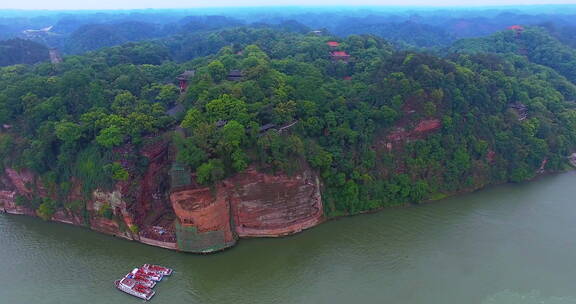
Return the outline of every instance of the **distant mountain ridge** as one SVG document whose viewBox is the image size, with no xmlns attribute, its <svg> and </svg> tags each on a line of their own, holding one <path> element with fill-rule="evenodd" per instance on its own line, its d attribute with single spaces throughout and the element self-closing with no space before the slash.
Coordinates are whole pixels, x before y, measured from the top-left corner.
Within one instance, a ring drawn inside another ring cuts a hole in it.
<svg viewBox="0 0 576 304">
<path fill-rule="evenodd" d="M 527 57 L 532 62 L 552 68 L 574 83 L 576 83 L 576 49 L 569 47 L 550 34 L 545 28 L 539 27 L 521 27 L 521 30 L 508 30 L 499 32 L 487 37 L 466 39 L 458 41 L 450 48 L 450 52 L 465 53 L 489 53 L 514 54 Z"/>
<path fill-rule="evenodd" d="M 32 41 L 21 39 L 9 39 L 11 40 L 0 41 L 0 66 L 4 66 L 18 64 L 33 64 L 44 61 L 48 61 L 49 57 L 48 48 L 41 44 Z"/>
</svg>

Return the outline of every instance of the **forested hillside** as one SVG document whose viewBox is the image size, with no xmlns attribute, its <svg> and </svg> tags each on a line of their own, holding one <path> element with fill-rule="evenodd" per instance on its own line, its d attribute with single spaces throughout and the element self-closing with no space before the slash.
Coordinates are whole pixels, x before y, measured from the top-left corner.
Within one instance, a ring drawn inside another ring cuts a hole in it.
<svg viewBox="0 0 576 304">
<path fill-rule="evenodd" d="M 321 178 L 325 211 L 328 216 L 351 214 L 387 206 L 419 202 L 496 183 L 528 180 L 539 172 L 562 170 L 567 166 L 567 158 L 576 148 L 576 86 L 561 75 L 574 79 L 567 60 L 555 61 L 558 53 L 569 59 L 573 51 L 548 37 L 539 29 L 528 29 L 519 37 L 512 31 L 505 31 L 485 40 L 459 42 L 456 49 L 476 54 L 454 54 L 447 59 L 424 54 L 396 50 L 386 41 L 374 36 L 350 36 L 345 39 L 271 29 L 240 28 L 213 33 L 205 37 L 180 36 L 156 42 L 133 43 L 81 56 L 67 57 L 63 63 L 5 67 L 0 70 L 0 148 L 3 168 L 31 169 L 56 199 L 19 199 L 19 203 L 38 210 L 42 215 L 63 208 L 84 208 L 67 199 L 73 180 L 81 182 L 85 194 L 140 174 L 147 165 L 145 158 L 123 152 L 128 145 L 136 150 L 161 136 L 170 138 L 174 162 L 193 173 L 194 183 L 211 186 L 252 166 L 266 172 L 290 174 L 310 166 Z M 174 79 L 186 70 L 196 70 L 186 89 L 181 95 Z M 518 54 L 517 41 L 522 39 L 529 59 Z M 505 53 L 511 54 L 483 54 L 482 51 Z"/>
<path fill-rule="evenodd" d="M 137 41 L 154 38 L 159 36 L 161 31 L 161 27 L 152 24 L 141 22 L 125 22 L 111 25 L 101 24 L 93 24 L 83 26 L 73 32 L 65 44 L 64 49 L 70 53 L 81 53 L 110 46 L 118 45 L 132 41 Z"/>
<path fill-rule="evenodd" d="M 574 83 L 576 83 L 576 49 L 564 44 L 550 34 L 550 32 L 544 28 L 538 27 L 526 27 L 518 26 L 515 28 L 497 33 L 488 37 L 468 39 L 461 40 L 455 43 L 451 50 L 453 52 L 482 53 L 494 53 L 525 56 L 532 62 L 552 68 L 567 78 Z M 571 37 L 574 33 L 567 30 L 562 36 L 565 40 L 570 41 Z"/>
<path fill-rule="evenodd" d="M 72 14 L 64 11 L 32 11 L 12 12 L 0 11 L 0 39 L 20 38 L 40 43 L 50 48 L 56 48 L 63 54 L 79 54 L 112 46 L 149 39 L 170 39 L 174 34 L 201 39 L 213 32 L 243 26 L 278 28 L 298 33 L 305 33 L 315 30 L 342 38 L 352 35 L 370 34 L 386 39 L 400 49 L 435 49 L 449 46 L 458 39 L 485 36 L 498 32 L 514 24 L 529 26 L 546 26 L 555 37 L 568 45 L 573 44 L 576 11 L 573 6 L 554 7 L 527 7 L 471 10 L 459 9 L 452 10 L 406 9 L 348 9 L 344 11 L 337 9 L 321 9 L 309 10 L 301 8 L 263 9 L 254 8 L 245 10 L 219 9 L 193 10 L 168 10 L 85 12 Z"/>
<path fill-rule="evenodd" d="M 27 40 L 19 39 L 12 39 L 10 40 L 0 41 L 0 66 L 5 66 L 17 64 L 32 64 L 48 60 L 49 58 L 48 48 L 38 43 Z"/>
</svg>

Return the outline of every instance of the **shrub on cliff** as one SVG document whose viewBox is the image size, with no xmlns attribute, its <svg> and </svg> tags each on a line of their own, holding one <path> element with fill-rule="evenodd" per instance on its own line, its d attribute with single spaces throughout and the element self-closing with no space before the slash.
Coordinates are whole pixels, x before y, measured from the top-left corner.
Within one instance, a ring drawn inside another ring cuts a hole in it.
<svg viewBox="0 0 576 304">
<path fill-rule="evenodd" d="M 139 227 L 135 224 L 133 224 L 129 226 L 129 228 L 132 233 L 132 234 L 137 235 L 139 234 Z"/>
<path fill-rule="evenodd" d="M 44 199 L 36 211 L 37 215 L 41 218 L 45 220 L 50 220 L 54 214 L 56 210 L 56 202 L 50 199 Z"/>
<path fill-rule="evenodd" d="M 197 172 L 197 182 L 201 184 L 212 184 L 220 180 L 224 177 L 224 166 L 221 160 L 217 159 L 213 159 L 206 163 L 205 163 L 198 167 Z"/>
<path fill-rule="evenodd" d="M 114 163 L 108 164 L 104 167 L 104 171 L 105 169 L 111 176 L 114 180 L 120 181 L 124 181 L 128 180 L 129 176 L 129 172 L 125 169 L 119 163 L 115 162 Z"/>
<path fill-rule="evenodd" d="M 104 203 L 100 208 L 98 211 L 98 215 L 105 218 L 110 219 L 112 219 L 113 215 L 113 211 L 111 205 L 108 203 Z"/>
</svg>

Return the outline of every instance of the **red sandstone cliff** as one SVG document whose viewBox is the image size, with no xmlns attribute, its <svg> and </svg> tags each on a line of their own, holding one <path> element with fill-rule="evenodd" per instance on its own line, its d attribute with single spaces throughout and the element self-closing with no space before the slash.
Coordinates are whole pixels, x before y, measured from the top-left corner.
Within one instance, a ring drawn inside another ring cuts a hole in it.
<svg viewBox="0 0 576 304">
<path fill-rule="evenodd" d="M 259 237 L 263 236 L 270 237 L 293 234 L 312 227 L 320 223 L 323 219 L 323 210 L 318 177 L 310 170 L 306 169 L 293 176 L 289 176 L 285 174 L 271 175 L 259 172 L 251 168 L 226 181 L 232 184 L 228 192 L 233 212 L 236 231 L 240 237 Z"/>
<path fill-rule="evenodd" d="M 109 190 L 96 189 L 88 200 L 82 193 L 82 183 L 76 179 L 71 179 L 72 189 L 66 200 L 70 202 L 75 201 L 83 201 L 88 214 L 86 218 L 79 212 L 61 208 L 54 213 L 51 220 L 76 225 L 86 225 L 92 229 L 104 233 L 114 235 L 129 239 L 140 238 L 129 230 L 130 226 L 136 225 L 142 228 L 141 234 L 146 234 L 146 239 L 151 241 L 154 237 L 146 233 L 146 227 L 165 223 L 160 221 L 167 212 L 172 213 L 169 197 L 165 193 L 167 172 L 170 161 L 168 157 L 168 141 L 161 138 L 142 149 L 141 154 L 149 159 L 149 164 L 143 175 L 131 174 L 131 178 L 127 181 L 117 183 L 113 189 Z M 0 211 L 5 211 L 9 213 L 36 216 L 36 211 L 28 207 L 17 205 L 16 199 L 19 195 L 29 200 L 35 197 L 58 199 L 53 195 L 49 195 L 37 178 L 31 171 L 8 168 L 0 177 Z M 114 217 L 110 219 L 102 216 L 99 211 L 105 206 L 111 207 Z M 166 230 L 173 230 L 172 220 L 169 220 Z M 135 153 L 130 146 L 122 148 L 131 153 Z M 167 236 L 162 234 L 162 241 L 166 240 Z M 170 243 L 175 244 L 175 240 L 173 236 Z M 127 162 L 127 168 L 132 165 Z"/>
<path fill-rule="evenodd" d="M 35 210 L 30 209 L 23 206 L 19 206 L 16 202 L 16 197 L 20 195 L 28 198 L 32 198 L 32 186 L 34 178 L 33 174 L 28 171 L 19 172 L 9 168 L 5 170 L 4 174 L 0 176 L 0 209 L 3 211 L 14 214 L 22 214 L 32 216 L 36 216 Z"/>
<path fill-rule="evenodd" d="M 198 252 L 209 252 L 221 250 L 236 244 L 236 238 L 231 224 L 229 199 L 224 195 L 218 195 L 227 191 L 218 186 L 218 189 L 214 191 L 207 187 L 184 189 L 172 192 L 171 196 L 171 200 L 174 211 L 178 221 L 178 228 L 176 232 L 179 244 L 178 248 L 183 251 Z"/>
<path fill-rule="evenodd" d="M 323 220 L 323 211 L 318 178 L 308 168 L 291 177 L 285 174 L 272 175 L 260 172 L 254 168 L 250 168 L 245 171 L 222 181 L 213 190 L 208 187 L 199 187 L 175 191 L 171 195 L 172 204 L 176 215 L 182 224 L 196 227 L 201 232 L 221 230 L 226 232 L 227 240 L 231 240 L 233 230 L 241 237 L 266 236 L 280 236 L 296 233 L 314 226 Z M 234 226 L 230 224 L 231 218 Z"/>
<path fill-rule="evenodd" d="M 156 138 L 140 150 L 140 155 L 148 159 L 148 165 L 144 171 L 136 172 L 130 156 L 137 152 L 130 146 L 121 147 L 115 151 L 119 156 L 119 161 L 130 173 L 129 180 L 116 183 L 112 190 L 96 189 L 88 198 L 83 194 L 81 181 L 72 178 L 72 188 L 66 199 L 68 202 L 79 201 L 84 202 L 86 214 L 60 207 L 53 215 L 51 220 L 75 225 L 85 225 L 96 231 L 161 247 L 192 252 L 210 252 L 220 250 L 234 245 L 239 237 L 271 237 L 289 235 L 314 226 L 324 220 L 318 176 L 308 167 L 293 175 L 263 173 L 252 167 L 243 172 L 222 181 L 211 188 L 194 184 L 170 190 L 169 170 L 173 162 L 168 139 Z M 0 175 L 0 211 L 36 216 L 36 210 L 15 204 L 18 196 L 30 199 L 36 197 L 57 199 L 52 192 L 45 189 L 37 176 L 26 170 L 19 171 L 9 168 Z M 103 208 L 111 208 L 112 218 L 103 216 Z"/>
</svg>

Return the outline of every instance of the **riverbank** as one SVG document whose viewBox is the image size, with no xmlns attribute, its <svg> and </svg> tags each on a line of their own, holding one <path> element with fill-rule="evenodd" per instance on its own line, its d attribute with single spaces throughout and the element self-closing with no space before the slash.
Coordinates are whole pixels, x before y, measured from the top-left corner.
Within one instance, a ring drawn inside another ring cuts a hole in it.
<svg viewBox="0 0 576 304">
<path fill-rule="evenodd" d="M 60 212 L 52 217 L 51 221 L 77 226 L 85 227 L 91 230 L 121 238 L 125 240 L 134 241 L 151 246 L 163 248 L 171 250 L 182 251 L 182 245 L 175 241 L 163 241 L 156 238 L 144 236 L 141 232 L 137 232 L 126 230 L 120 233 L 119 225 L 114 220 L 100 219 L 93 219 L 89 225 L 83 224 L 80 219 L 66 212 Z M 285 226 L 277 228 L 276 234 L 271 233 L 259 234 L 256 232 L 249 233 L 245 232 L 241 235 L 235 234 L 235 238 L 281 237 L 300 233 L 308 229 L 316 227 L 325 222 L 349 217 L 353 215 L 341 215 L 329 217 L 323 216 L 318 218 L 314 218 L 298 224 L 293 227 Z M 496 186 L 494 183 L 489 185 L 483 185 L 449 194 L 443 194 L 432 199 L 415 204 L 407 203 L 394 206 L 389 206 L 360 213 L 352 216 L 378 213 L 388 209 L 406 208 L 416 205 L 429 204 L 443 199 L 452 198 Z M 18 206 L 7 206 L 4 203 L 0 208 L 0 213 L 2 212 L 14 215 L 24 215 L 37 217 L 36 213 L 31 210 Z M 183 250 L 203 254 L 219 252 L 232 247 L 231 245 L 205 249 L 199 246 L 197 250 Z M 544 172 L 537 175 L 533 180 L 545 176 L 558 173 Z M 318 188 L 318 196 L 317 200 L 321 202 L 320 193 Z M 212 216 L 209 213 L 202 216 Z M 232 223 L 233 227 L 238 223 Z M 192 244 L 186 246 L 198 246 Z"/>
<path fill-rule="evenodd" d="M 574 203 L 576 172 L 569 172 L 541 177 L 529 183 L 500 185 L 413 208 L 400 208 L 325 223 L 303 233 L 286 238 L 247 239 L 222 254 L 202 255 L 181 254 L 125 241 L 82 229 L 40 221 L 28 217 L 0 215 L 0 257 L 3 261 L 0 296 L 3 302 L 14 304 L 38 303 L 43 304 L 72 303 L 79 299 L 88 304 L 122 303 L 133 299 L 112 288 L 111 282 L 120 275 L 119 270 L 152 261 L 178 269 L 170 284 L 160 285 L 154 304 L 169 304 L 334 303 L 346 303 L 459 304 L 463 303 L 508 304 L 510 299 L 501 299 L 508 294 L 521 295 L 547 303 L 571 304 L 576 295 L 571 278 L 576 272 L 572 259 L 576 254 L 576 243 L 570 241 L 576 228 Z"/>
</svg>

